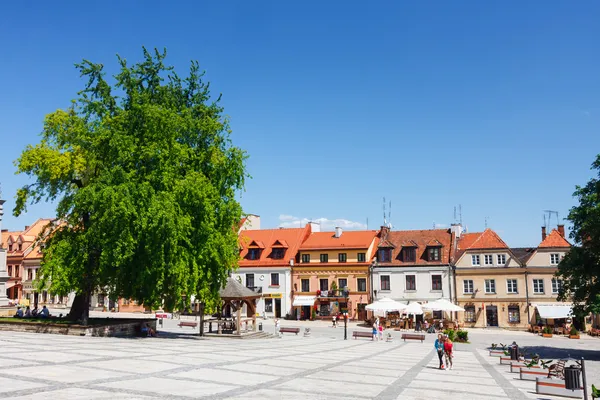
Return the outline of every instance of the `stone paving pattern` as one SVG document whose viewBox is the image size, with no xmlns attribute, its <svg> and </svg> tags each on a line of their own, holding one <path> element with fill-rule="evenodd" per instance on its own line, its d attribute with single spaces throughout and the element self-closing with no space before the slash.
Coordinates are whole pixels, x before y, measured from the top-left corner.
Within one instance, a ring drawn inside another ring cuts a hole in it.
<svg viewBox="0 0 600 400">
<path fill-rule="evenodd" d="M 456 344 L 455 369 L 443 371 L 437 369 L 438 361 L 433 349 L 434 335 L 428 335 L 425 343 L 399 341 L 399 331 L 392 342 L 373 342 L 367 339 L 341 341 L 339 329 L 334 335 L 325 329 L 311 337 L 290 335 L 280 339 L 245 340 L 186 337 L 126 339 L 50 335 L 9 332 L 0 332 L 0 399 L 144 399 L 155 398 L 178 399 L 398 399 L 536 399 L 534 382 L 516 380 L 517 374 L 510 374 L 508 366 L 499 366 L 497 358 L 489 357 L 483 346 Z"/>
</svg>

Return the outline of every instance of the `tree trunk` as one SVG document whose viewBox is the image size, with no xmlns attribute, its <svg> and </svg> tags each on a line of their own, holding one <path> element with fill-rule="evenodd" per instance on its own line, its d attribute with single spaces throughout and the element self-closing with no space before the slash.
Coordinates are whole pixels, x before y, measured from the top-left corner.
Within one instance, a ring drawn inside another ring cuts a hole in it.
<svg viewBox="0 0 600 400">
<path fill-rule="evenodd" d="M 81 321 L 82 325 L 87 325 L 89 317 L 89 307 L 90 295 L 87 293 L 83 293 L 81 294 L 76 294 L 72 305 L 69 313 L 67 317 L 72 321 Z"/>
</svg>

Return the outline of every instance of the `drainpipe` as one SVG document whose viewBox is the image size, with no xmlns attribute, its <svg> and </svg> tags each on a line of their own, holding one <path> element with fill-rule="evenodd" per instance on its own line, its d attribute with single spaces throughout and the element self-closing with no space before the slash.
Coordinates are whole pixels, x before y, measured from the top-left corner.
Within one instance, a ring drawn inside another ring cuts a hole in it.
<svg viewBox="0 0 600 400">
<path fill-rule="evenodd" d="M 457 286 L 456 275 L 455 271 L 454 266 L 453 266 L 449 264 L 448 267 L 449 273 L 453 276 L 448 278 L 451 282 L 452 280 L 454 284 L 454 291 L 452 292 L 452 288 L 451 286 L 450 293 L 450 299 L 452 302 L 452 293 L 454 294 L 454 299 L 455 305 L 458 301 L 457 296 Z M 458 312 L 455 312 L 455 319 L 458 320 Z"/>
<path fill-rule="evenodd" d="M 530 312 L 529 301 L 528 282 L 528 272 L 526 269 L 525 274 L 525 279 L 526 297 L 526 303 L 528 319 L 528 324 L 531 324 Z"/>
</svg>

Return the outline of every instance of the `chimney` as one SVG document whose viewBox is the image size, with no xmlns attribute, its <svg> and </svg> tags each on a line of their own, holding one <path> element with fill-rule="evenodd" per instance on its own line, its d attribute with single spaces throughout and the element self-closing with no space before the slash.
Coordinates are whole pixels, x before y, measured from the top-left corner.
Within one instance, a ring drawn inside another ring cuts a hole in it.
<svg viewBox="0 0 600 400">
<path fill-rule="evenodd" d="M 335 238 L 340 238 L 342 234 L 342 228 L 340 227 L 335 227 L 335 235 L 334 233 Z"/>
<path fill-rule="evenodd" d="M 545 240 L 546 236 L 547 236 L 546 233 L 546 227 L 544 226 L 542 226 L 542 241 Z"/>
<path fill-rule="evenodd" d="M 559 234 L 564 238 L 565 237 L 565 233 L 564 226 L 563 224 L 557 226 Z"/>
<path fill-rule="evenodd" d="M 313 222 L 311 221 L 307 223 L 310 225 L 311 231 L 312 233 L 316 232 L 320 232 L 320 223 L 317 222 Z"/>
<path fill-rule="evenodd" d="M 381 241 L 386 240 L 390 230 L 389 226 L 382 225 L 380 231 L 380 239 L 383 240 Z"/>
<path fill-rule="evenodd" d="M 460 238 L 461 234 L 463 233 L 463 229 L 461 224 L 459 223 L 457 224 L 451 224 L 451 228 L 450 229 L 451 233 L 454 233 L 456 238 Z"/>
</svg>

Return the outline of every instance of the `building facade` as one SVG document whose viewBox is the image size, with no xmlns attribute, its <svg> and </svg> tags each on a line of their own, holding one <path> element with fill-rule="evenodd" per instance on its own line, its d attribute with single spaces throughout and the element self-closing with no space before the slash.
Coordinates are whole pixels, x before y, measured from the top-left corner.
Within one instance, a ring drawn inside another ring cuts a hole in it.
<svg viewBox="0 0 600 400">
<path fill-rule="evenodd" d="M 298 262 L 292 268 L 292 275 L 294 316 L 301 319 L 318 318 L 330 318 L 346 311 L 351 319 L 364 319 L 366 315 L 365 307 L 372 300 L 369 293 L 370 283 L 369 275 L 371 263 L 376 252 L 378 240 L 378 231 L 374 230 L 364 231 L 353 231 L 343 232 L 341 228 L 336 228 L 334 232 L 312 232 L 299 248 Z"/>
<path fill-rule="evenodd" d="M 7 254 L 6 249 L 4 246 L 5 240 L 5 231 L 1 229 L 3 216 L 4 214 L 3 207 L 5 200 L 0 199 L 0 262 L 0 307 L 9 305 L 7 294 L 7 283 L 9 279 L 7 268 Z"/>
<path fill-rule="evenodd" d="M 456 296 L 457 304 L 466 310 L 459 313 L 459 319 L 468 327 L 500 327 L 520 329 L 528 328 L 527 311 L 528 306 L 527 297 L 526 270 L 520 260 L 499 236 L 492 229 L 487 229 L 483 232 L 473 233 L 464 233 L 457 235 L 456 245 L 455 266 Z"/>
<path fill-rule="evenodd" d="M 258 216 L 252 216 L 251 223 L 244 223 L 239 233 L 240 253 L 239 269 L 231 276 L 247 287 L 262 295 L 256 303 L 256 313 L 267 318 L 281 318 L 291 313 L 292 305 L 292 269 L 297 261 L 298 249 L 302 242 L 308 237 L 312 230 L 312 225 L 308 224 L 303 228 L 255 229 L 260 226 Z M 243 313 L 247 314 L 248 310 L 244 307 Z"/>
<path fill-rule="evenodd" d="M 452 301 L 453 283 L 452 269 L 450 261 L 453 251 L 453 231 L 449 229 L 391 231 L 386 227 L 382 227 L 381 231 L 376 260 L 373 270 L 373 294 L 376 299 L 388 297 L 406 304 L 412 301 L 425 303 L 443 298 Z"/>
</svg>

